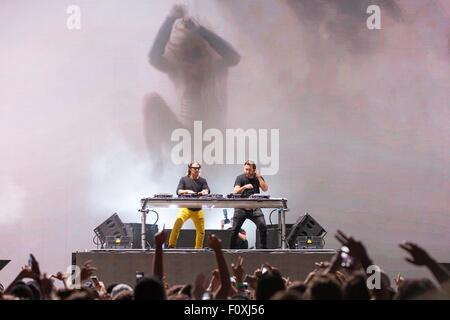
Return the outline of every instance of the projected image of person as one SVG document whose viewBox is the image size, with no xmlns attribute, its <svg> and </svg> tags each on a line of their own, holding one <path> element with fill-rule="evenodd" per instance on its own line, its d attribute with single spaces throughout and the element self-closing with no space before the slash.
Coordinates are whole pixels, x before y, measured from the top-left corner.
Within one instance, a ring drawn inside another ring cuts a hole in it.
<svg viewBox="0 0 450 320">
<path fill-rule="evenodd" d="M 170 142 L 171 132 L 176 128 L 192 128 L 195 120 L 201 120 L 204 126 L 212 128 L 224 128 L 227 116 L 226 95 L 226 85 L 228 68 L 237 65 L 240 60 L 240 55 L 229 43 L 216 34 L 200 24 L 193 18 L 188 16 L 186 7 L 181 5 L 175 5 L 159 30 L 149 53 L 149 61 L 152 66 L 168 75 L 175 87 L 178 105 L 174 113 L 165 101 L 159 94 L 154 92 L 147 94 L 144 100 L 144 123 L 147 145 L 157 163 L 161 163 L 167 153 L 164 145 Z"/>
</svg>

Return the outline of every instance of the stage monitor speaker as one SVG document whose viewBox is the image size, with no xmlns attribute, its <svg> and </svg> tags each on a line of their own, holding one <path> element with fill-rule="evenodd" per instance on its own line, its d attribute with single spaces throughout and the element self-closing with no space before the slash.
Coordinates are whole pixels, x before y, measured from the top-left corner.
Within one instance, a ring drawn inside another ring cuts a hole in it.
<svg viewBox="0 0 450 320">
<path fill-rule="evenodd" d="M 288 243 L 289 248 L 294 249 L 299 247 L 299 244 L 297 243 L 298 239 L 301 239 L 300 247 L 304 248 L 305 244 L 303 242 L 307 245 L 312 244 L 316 248 L 324 245 L 324 241 L 318 241 L 319 237 L 323 239 L 327 232 L 325 230 L 313 217 L 307 213 L 303 216 L 298 218 L 296 222 L 293 226 L 290 232 L 287 232 L 288 235 L 286 240 Z"/>
<path fill-rule="evenodd" d="M 292 248 L 291 248 L 291 244 L 290 246 L 291 250 L 293 248 L 298 249 L 323 249 L 325 243 L 323 237 L 307 236 L 299 236 L 294 243 Z"/>
<path fill-rule="evenodd" d="M 124 223 L 125 227 L 127 231 L 127 234 L 131 237 L 132 249 L 142 249 L 142 233 L 141 235 L 142 223 Z M 154 239 L 155 235 L 158 231 L 158 225 L 154 224 L 146 224 L 146 238 L 147 244 L 146 249 L 154 248 Z"/>
<path fill-rule="evenodd" d="M 195 243 L 196 231 L 193 229 L 181 229 L 176 248 L 179 249 L 192 249 L 195 247 Z M 203 245 L 204 249 L 208 247 L 208 237 L 210 234 L 214 234 L 222 240 L 222 249 L 229 249 L 230 245 L 231 234 L 231 230 L 211 229 L 206 229 L 205 232 L 205 237 Z M 167 235 L 166 243 L 166 248 L 168 247 L 168 243 L 170 235 L 172 231 L 171 229 L 166 229 Z"/>
<path fill-rule="evenodd" d="M 94 229 L 94 231 L 100 241 L 103 249 L 106 243 L 106 248 L 110 244 L 115 242 L 116 239 L 120 239 L 123 237 L 127 237 L 127 232 L 124 225 L 116 212 L 113 215 L 106 220 L 100 225 Z"/>
<path fill-rule="evenodd" d="M 105 249 L 131 249 L 131 237 L 127 236 L 119 236 L 121 237 L 113 236 L 106 236 Z"/>
<path fill-rule="evenodd" d="M 277 249 L 281 248 L 279 241 L 279 234 L 280 230 L 278 230 L 279 226 L 277 225 L 267 225 L 267 249 Z M 261 249 L 260 237 L 260 233 L 258 229 L 256 229 L 256 249 Z M 286 224 L 286 235 L 289 234 L 293 225 L 291 224 Z"/>
</svg>

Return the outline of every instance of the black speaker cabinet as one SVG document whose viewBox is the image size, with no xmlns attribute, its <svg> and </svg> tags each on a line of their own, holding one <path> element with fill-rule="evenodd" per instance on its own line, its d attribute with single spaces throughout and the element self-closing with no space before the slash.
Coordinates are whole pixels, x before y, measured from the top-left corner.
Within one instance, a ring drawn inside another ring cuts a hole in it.
<svg viewBox="0 0 450 320">
<path fill-rule="evenodd" d="M 278 230 L 279 226 L 277 225 L 267 225 L 267 249 L 278 249 L 282 247 L 279 243 L 279 234 L 280 230 Z M 260 233 L 258 229 L 256 229 L 256 249 L 260 249 L 261 248 L 260 237 Z M 291 224 L 286 224 L 286 236 L 289 234 L 293 225 Z"/>
<path fill-rule="evenodd" d="M 179 248 L 191 249 L 195 247 L 195 241 L 196 233 L 195 229 L 181 229 L 176 248 L 181 249 Z M 208 247 L 208 237 L 210 234 L 214 234 L 222 240 L 222 249 L 229 249 L 230 245 L 231 234 L 231 230 L 207 229 L 205 232 L 205 237 L 203 245 L 204 248 Z M 168 246 L 169 238 L 172 231 L 171 229 L 166 229 L 167 235 L 166 243 L 166 247 Z"/>
<path fill-rule="evenodd" d="M 142 223 L 125 223 L 124 225 L 128 235 L 131 239 L 132 247 L 134 249 L 142 249 L 141 233 L 141 229 Z M 146 248 L 154 248 L 154 237 L 158 230 L 158 225 L 152 224 L 146 224 L 146 238 L 147 244 Z"/>
<path fill-rule="evenodd" d="M 127 236 L 126 230 L 122 222 L 117 213 L 115 213 L 100 225 L 94 229 L 95 234 L 97 235 L 102 245 L 106 243 L 106 238 L 109 237 L 119 238 Z"/>
</svg>

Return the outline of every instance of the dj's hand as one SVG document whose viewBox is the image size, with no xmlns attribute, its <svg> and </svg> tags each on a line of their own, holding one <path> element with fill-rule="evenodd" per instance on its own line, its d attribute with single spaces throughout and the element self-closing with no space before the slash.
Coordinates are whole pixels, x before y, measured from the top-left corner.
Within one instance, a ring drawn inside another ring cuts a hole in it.
<svg viewBox="0 0 450 320">
<path fill-rule="evenodd" d="M 203 195 L 208 195 L 208 190 L 201 190 L 203 191 L 199 192 L 199 194 L 205 196 Z"/>
<path fill-rule="evenodd" d="M 244 189 L 253 189 L 253 185 L 251 184 L 246 184 L 248 185 L 244 185 Z"/>
</svg>

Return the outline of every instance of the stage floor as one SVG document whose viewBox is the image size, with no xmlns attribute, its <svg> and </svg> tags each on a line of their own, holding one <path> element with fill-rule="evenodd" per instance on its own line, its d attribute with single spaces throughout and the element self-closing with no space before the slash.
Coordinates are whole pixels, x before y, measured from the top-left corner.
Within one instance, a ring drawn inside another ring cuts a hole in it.
<svg viewBox="0 0 450 320">
<path fill-rule="evenodd" d="M 287 250 L 277 249 L 258 250 L 252 249 L 250 250 L 223 250 L 225 258 L 230 268 L 231 263 L 236 261 L 239 255 L 244 258 L 244 269 L 246 273 L 251 273 L 263 263 L 267 263 L 280 269 L 285 277 L 289 277 L 292 280 L 304 280 L 308 273 L 315 268 L 314 262 L 329 261 L 334 254 L 336 250 L 324 249 Z M 86 252 L 72 252 L 72 264 L 80 266 L 87 260 L 92 260 L 97 269 L 96 276 L 107 285 L 114 282 L 125 283 L 134 286 L 135 282 L 135 275 L 137 271 L 144 272 L 145 276 L 152 276 L 154 250 L 136 250 L 111 249 L 107 250 L 94 250 Z M 169 285 L 193 283 L 197 274 L 202 273 L 209 279 L 212 270 L 217 267 L 214 251 L 207 249 L 198 250 L 194 249 L 164 249 L 164 272 Z"/>
</svg>

